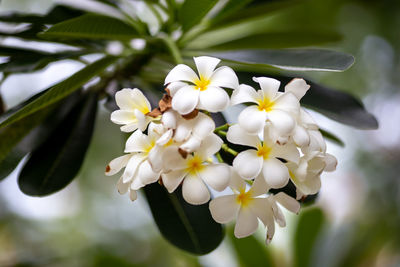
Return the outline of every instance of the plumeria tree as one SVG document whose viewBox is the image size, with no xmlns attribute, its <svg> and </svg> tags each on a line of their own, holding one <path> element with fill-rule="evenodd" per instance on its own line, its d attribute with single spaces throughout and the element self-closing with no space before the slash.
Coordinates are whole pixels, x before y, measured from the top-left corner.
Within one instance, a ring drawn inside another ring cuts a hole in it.
<svg viewBox="0 0 400 267">
<path fill-rule="evenodd" d="M 205 254 L 215 249 L 223 239 L 223 224 L 235 220 L 234 236 L 241 238 L 254 234 L 261 220 L 266 229 L 266 243 L 271 242 L 275 231 L 275 222 L 282 227 L 286 224 L 281 207 L 298 214 L 302 203 L 314 198 L 321 186 L 320 178 L 323 173 L 336 170 L 337 159 L 326 151 L 325 139 L 341 143 L 335 135 L 326 129 L 321 130 L 307 109 L 313 109 L 341 123 L 362 129 L 373 129 L 377 127 L 376 119 L 365 110 L 361 102 L 351 95 L 325 87 L 304 77 L 307 71 L 345 71 L 354 63 L 353 55 L 314 47 L 338 41 L 341 37 L 335 31 L 300 28 L 284 24 L 276 29 L 268 26 L 271 21 L 279 22 L 292 1 L 261 1 L 173 0 L 157 1 L 101 0 L 73 1 L 60 1 L 43 16 L 17 13 L 0 16 L 1 21 L 23 25 L 14 31 L 0 32 L 2 36 L 21 39 L 26 44 L 23 48 L 0 46 L 0 53 L 8 59 L 0 65 L 4 80 L 11 75 L 44 69 L 49 63 L 67 59 L 79 61 L 85 66 L 69 77 L 1 114 L 0 133 L 0 180 L 8 176 L 23 158 L 28 156 L 17 179 L 21 191 L 31 196 L 45 196 L 63 189 L 75 178 L 80 169 L 92 136 L 97 110 L 101 104 L 111 111 L 110 118 L 127 136 L 125 147 L 120 156 L 105 164 L 105 174 L 111 176 L 120 173 L 115 185 L 121 194 L 127 193 L 132 201 L 138 198 L 138 190 L 143 190 L 156 223 L 164 237 L 177 247 L 195 254 Z M 50 43 L 63 48 L 52 53 L 30 47 L 28 41 Z M 237 106 L 242 110 L 234 115 L 231 106 Z"/>
</svg>

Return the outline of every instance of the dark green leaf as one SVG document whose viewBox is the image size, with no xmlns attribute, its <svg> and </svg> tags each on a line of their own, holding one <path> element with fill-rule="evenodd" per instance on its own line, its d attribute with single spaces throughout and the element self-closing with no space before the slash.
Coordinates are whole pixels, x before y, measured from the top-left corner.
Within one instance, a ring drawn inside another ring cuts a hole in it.
<svg viewBox="0 0 400 267">
<path fill-rule="evenodd" d="M 0 180 L 8 176 L 15 168 L 24 156 L 43 143 L 51 133 L 62 118 L 67 114 L 80 98 L 80 92 L 78 91 L 64 99 L 26 117 L 15 123 L 0 129 L 0 140 L 3 140 L 0 144 Z M 40 93 L 29 99 L 31 101 L 43 93 Z M 25 102 L 21 104 L 26 104 L 26 100 Z"/>
<path fill-rule="evenodd" d="M 67 38 L 78 39 L 82 38 L 91 39 L 123 40 L 129 40 L 138 36 L 137 30 L 131 26 L 120 20 L 114 18 L 93 14 L 88 14 L 56 24 L 43 33 L 38 35 L 43 38 L 48 38 L 69 39 Z"/>
<path fill-rule="evenodd" d="M 344 143 L 341 139 L 334 134 L 328 131 L 323 129 L 319 129 L 321 133 L 325 138 L 334 143 L 340 146 L 344 147 L 345 144 Z"/>
<path fill-rule="evenodd" d="M 145 194 L 155 221 L 161 233 L 166 239 L 179 248 L 195 254 L 202 255 L 210 252 L 216 248 L 221 242 L 223 238 L 223 230 L 221 225 L 215 222 L 212 218 L 208 207 L 208 203 L 196 206 L 186 203 L 182 196 L 181 185 L 172 195 L 162 186 L 157 183 L 153 183 L 144 188 Z"/>
<path fill-rule="evenodd" d="M 51 194 L 60 190 L 66 186 L 74 179 L 82 164 L 92 136 L 97 108 L 97 93 L 89 93 L 89 95 L 74 107 L 64 120 L 60 123 L 48 139 L 40 146 L 32 152 L 27 162 L 23 168 L 19 176 L 18 183 L 21 191 L 28 195 L 37 196 L 43 196 Z"/>
<path fill-rule="evenodd" d="M 231 229 L 229 236 L 232 243 L 241 266 L 246 267 L 263 267 L 274 266 L 272 259 L 267 247 L 253 236 L 249 236 L 244 238 L 239 239 L 235 237 L 233 233 L 233 229 Z"/>
<path fill-rule="evenodd" d="M 294 260 L 295 266 L 301 267 L 310 266 L 313 251 L 315 247 L 317 239 L 323 228 L 325 221 L 325 217 L 322 210 L 319 208 L 312 208 L 304 210 L 300 213 L 299 219 L 296 230 L 294 240 Z"/>
<path fill-rule="evenodd" d="M 287 48 L 302 47 L 327 43 L 334 42 L 341 40 L 341 35 L 335 32 L 326 31 L 324 32 L 317 31 L 285 30 L 287 31 L 262 33 L 248 36 L 235 40 L 231 40 L 219 44 L 209 40 L 206 38 L 198 38 L 187 46 L 188 49 L 205 49 L 213 51 L 220 50 L 231 50 L 254 49 L 270 49 Z"/>
<path fill-rule="evenodd" d="M 186 32 L 201 21 L 214 6 L 218 1 L 216 0 L 185 0 L 179 11 L 179 22 L 181 23 L 183 31 Z"/>
<path fill-rule="evenodd" d="M 302 71 L 343 71 L 349 68 L 354 62 L 354 56 L 340 52 L 320 49 L 283 49 L 281 50 L 242 50 L 225 52 L 211 53 L 213 56 L 224 59 L 233 61 L 237 63 L 241 63 L 246 65 L 251 64 L 255 64 L 261 67 L 264 66 L 267 68 L 274 67 L 285 70 Z"/>
<path fill-rule="evenodd" d="M 87 82 L 97 75 L 101 73 L 106 68 L 118 59 L 115 57 L 105 57 L 87 66 L 81 70 L 71 76 L 65 80 L 57 84 L 52 87 L 45 93 L 24 107 L 13 114 L 5 120 L 0 124 L 0 128 L 4 127 L 13 123 L 25 117 L 42 109 L 51 104 L 56 102 L 72 93 L 82 86 Z"/>
<path fill-rule="evenodd" d="M 309 108 L 317 111 L 338 122 L 362 129 L 374 129 L 378 128 L 378 123 L 375 117 L 367 111 L 365 109 L 362 103 L 350 94 L 322 86 L 309 80 L 305 80 L 311 85 L 311 88 L 301 100 L 301 104 Z M 253 76 L 259 77 L 260 76 L 268 76 L 268 75 L 261 73 L 237 72 L 240 81 L 249 85 L 257 87 L 252 80 Z M 293 77 L 271 76 L 281 81 L 281 91 L 284 87 Z"/>
</svg>

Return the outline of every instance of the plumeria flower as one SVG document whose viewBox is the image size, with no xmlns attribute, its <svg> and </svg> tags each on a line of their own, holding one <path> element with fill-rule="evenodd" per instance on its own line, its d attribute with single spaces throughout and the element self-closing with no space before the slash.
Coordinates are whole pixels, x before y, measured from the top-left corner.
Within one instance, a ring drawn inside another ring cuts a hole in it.
<svg viewBox="0 0 400 267">
<path fill-rule="evenodd" d="M 296 198 L 299 199 L 304 196 L 316 194 L 320 190 L 321 184 L 320 176 L 323 171 L 331 172 L 336 169 L 337 161 L 335 157 L 327 153 L 322 153 L 318 151 L 314 151 L 309 153 L 302 156 L 298 164 L 292 163 L 294 162 L 289 162 L 286 164 L 289 170 L 290 177 L 291 181 L 295 184 L 296 188 L 297 194 Z"/>
<path fill-rule="evenodd" d="M 299 151 L 293 143 L 288 143 L 284 145 L 277 144 L 270 136 L 270 124 L 267 124 L 264 129 L 263 140 L 262 142 L 257 135 L 253 135 L 249 134 L 238 124 L 232 126 L 228 129 L 227 136 L 228 142 L 252 147 L 256 149 L 251 149 L 240 152 L 235 158 L 233 162 L 233 168 L 238 172 L 240 176 L 246 179 L 252 179 L 262 173 L 265 180 L 272 188 L 281 188 L 289 181 L 289 173 L 287 168 L 283 162 L 278 159 L 283 159 L 291 162 L 298 163 L 299 157 Z"/>
<path fill-rule="evenodd" d="M 160 176 L 160 172 L 154 171 L 150 164 L 149 159 L 150 155 L 154 154 L 153 149 L 157 141 L 160 137 L 164 130 L 163 126 L 155 123 L 150 123 L 148 130 L 149 135 L 146 135 L 140 131 L 136 131 L 128 138 L 126 145 L 125 152 L 129 154 L 116 158 L 110 162 L 106 169 L 106 175 L 110 176 L 116 174 L 123 168 L 125 168 L 122 176 L 117 185 L 119 193 L 123 194 L 129 191 L 131 200 L 135 200 L 137 197 L 136 191 L 146 185 L 154 182 L 158 180 Z"/>
<path fill-rule="evenodd" d="M 257 91 L 250 86 L 243 84 L 240 85 L 238 89 L 233 92 L 231 99 L 231 104 L 234 105 L 249 102 L 254 103 L 257 105 L 252 105 L 244 109 L 240 114 L 238 120 L 240 126 L 249 133 L 254 134 L 260 133 L 263 129 L 266 121 L 269 121 L 277 132 L 277 135 L 282 136 L 286 136 L 290 135 L 295 126 L 295 120 L 292 115 L 299 113 L 299 101 L 293 93 L 289 92 L 284 93 L 278 92 L 280 84 L 279 80 L 265 77 L 255 77 L 252 79 L 260 85 L 261 89 Z"/>
<path fill-rule="evenodd" d="M 219 197 L 212 200 L 209 206 L 211 214 L 214 220 L 219 223 L 228 223 L 236 218 L 234 233 L 237 238 L 241 238 L 246 237 L 254 233 L 258 227 L 258 219 L 260 219 L 267 228 L 267 243 L 271 240 L 275 231 L 275 219 L 281 227 L 285 226 L 285 218 L 276 203 L 278 202 L 291 211 L 297 213 L 300 208 L 299 203 L 292 198 L 283 193 L 279 193 L 276 195 L 264 196 L 270 188 L 262 177 L 257 177 L 249 190 L 244 180 L 233 170 L 230 184 L 233 194 Z"/>
<path fill-rule="evenodd" d="M 194 154 L 188 154 L 186 158 L 183 158 L 178 152 L 176 147 L 170 147 L 164 152 L 165 158 L 164 162 L 165 164 L 164 169 L 170 170 L 161 174 L 163 184 L 171 194 L 183 181 L 182 187 L 183 197 L 187 202 L 195 205 L 204 204 L 210 199 L 210 193 L 206 185 L 206 184 L 218 191 L 222 191 L 228 186 L 230 175 L 230 169 L 228 165 L 223 163 L 213 163 L 210 158 L 221 148 L 222 140 L 214 134 L 207 137 L 203 140 L 199 149 Z"/>
<path fill-rule="evenodd" d="M 223 111 L 229 104 L 229 96 L 222 87 L 236 89 L 239 85 L 237 76 L 231 68 L 224 66 L 215 69 L 221 60 L 216 58 L 206 56 L 194 57 L 194 58 L 198 73 L 197 75 L 189 66 L 183 64 L 179 64 L 170 71 L 165 80 L 165 84 L 167 84 L 171 92 L 172 100 L 172 108 L 182 114 L 187 114 L 191 112 L 196 108 L 206 110 L 210 112 L 216 112 Z"/>
<path fill-rule="evenodd" d="M 139 128 L 142 132 L 145 130 L 150 121 L 154 120 L 154 118 L 145 115 L 151 111 L 151 107 L 149 102 L 140 90 L 136 88 L 134 89 L 129 89 L 125 88 L 117 92 L 115 96 L 116 102 L 120 109 L 112 112 L 111 117 L 111 121 L 117 124 L 124 125 L 121 127 L 121 131 L 126 132 L 130 132 L 134 131 Z"/>
</svg>

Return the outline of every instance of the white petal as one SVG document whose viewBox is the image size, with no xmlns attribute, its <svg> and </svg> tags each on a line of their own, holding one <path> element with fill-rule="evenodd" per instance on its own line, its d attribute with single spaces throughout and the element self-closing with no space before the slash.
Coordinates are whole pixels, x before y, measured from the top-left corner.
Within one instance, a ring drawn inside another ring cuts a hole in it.
<svg viewBox="0 0 400 267">
<path fill-rule="evenodd" d="M 272 188 L 280 188 L 286 185 L 289 179 L 289 173 L 287 168 L 282 162 L 277 159 L 273 158 L 271 158 L 264 161 L 262 170 L 264 178 L 268 185 Z"/>
<path fill-rule="evenodd" d="M 308 176 L 302 181 L 298 180 L 300 179 L 295 179 L 298 177 L 292 177 L 292 180 L 295 185 L 297 189 L 301 194 L 302 195 L 312 195 L 318 193 L 321 187 L 321 182 L 320 177 L 319 175 L 315 175 L 313 176 Z"/>
<path fill-rule="evenodd" d="M 147 134 L 151 141 L 152 140 L 158 140 L 163 134 L 166 130 L 162 124 L 156 123 L 151 122 L 149 125 L 148 130 L 148 134 Z"/>
<path fill-rule="evenodd" d="M 144 185 L 150 184 L 155 182 L 159 180 L 160 176 L 160 173 L 158 172 L 154 172 L 149 162 L 150 161 L 145 160 L 140 166 L 138 172 L 138 177 Z"/>
<path fill-rule="evenodd" d="M 131 96 L 131 93 L 132 89 L 126 88 L 125 88 L 121 90 L 117 92 L 116 91 L 115 97 L 116 103 L 119 108 L 125 110 L 133 110 L 135 105 L 135 104 Z"/>
<path fill-rule="evenodd" d="M 194 120 L 195 120 L 194 127 L 193 126 L 192 134 L 196 135 L 198 138 L 203 139 L 214 131 L 215 127 L 215 125 L 214 121 L 210 117 L 203 113 L 199 113 Z"/>
<path fill-rule="evenodd" d="M 198 205 L 206 203 L 210 198 L 210 194 L 208 189 L 204 183 L 201 179 L 194 175 L 187 175 L 183 182 L 182 190 L 183 196 L 186 202 L 187 202 L 194 205 Z"/>
<path fill-rule="evenodd" d="M 238 193 L 246 189 L 246 183 L 244 179 L 240 177 L 238 173 L 231 167 L 231 177 L 230 181 L 229 186 L 234 192 Z"/>
<path fill-rule="evenodd" d="M 238 78 L 237 77 L 234 71 L 229 67 L 223 66 L 215 70 L 210 79 L 210 86 L 213 86 L 222 87 L 234 89 L 238 88 L 239 84 Z"/>
<path fill-rule="evenodd" d="M 201 91 L 200 90 L 199 98 L 201 109 L 204 109 L 210 112 L 217 112 L 222 111 L 228 107 L 229 103 L 229 97 L 227 93 L 222 88 L 214 86 L 208 86 L 207 90 Z"/>
<path fill-rule="evenodd" d="M 272 78 L 264 77 L 253 77 L 253 79 L 254 81 L 259 83 L 265 97 L 271 100 L 275 98 L 280 86 L 280 81 L 277 80 Z"/>
<path fill-rule="evenodd" d="M 170 82 L 172 83 L 168 84 L 167 88 L 170 92 L 170 95 L 173 97 L 179 89 L 183 87 L 188 85 L 188 84 L 184 82 L 179 82 L 180 81 L 176 82 Z"/>
<path fill-rule="evenodd" d="M 290 92 L 294 94 L 299 100 L 304 96 L 309 89 L 310 88 L 310 84 L 309 86 L 304 79 L 296 78 L 292 80 L 285 86 L 285 92 Z"/>
<path fill-rule="evenodd" d="M 138 127 L 142 132 L 146 130 L 148 124 L 151 120 L 151 119 L 142 113 L 137 109 L 135 109 L 134 112 L 138 122 Z"/>
<path fill-rule="evenodd" d="M 252 87 L 248 85 L 244 84 L 240 84 L 238 88 L 233 91 L 231 98 L 231 105 L 236 105 L 241 103 L 252 102 L 258 104 L 257 100 L 259 97 L 255 89 Z"/>
<path fill-rule="evenodd" d="M 139 128 L 137 120 L 136 122 L 131 123 L 120 127 L 120 128 L 122 132 L 126 132 L 127 133 L 132 132 L 138 129 Z"/>
<path fill-rule="evenodd" d="M 176 92 L 175 96 L 172 99 L 172 108 L 177 111 L 181 114 L 184 115 L 189 113 L 193 111 L 197 105 L 199 101 L 199 90 L 196 90 L 194 86 L 185 86 Z"/>
<path fill-rule="evenodd" d="M 166 145 L 171 139 L 173 134 L 173 130 L 171 129 L 168 130 L 160 136 L 156 142 L 157 145 L 162 146 Z"/>
<path fill-rule="evenodd" d="M 279 110 L 273 110 L 269 112 L 268 113 L 268 119 L 272 124 L 275 130 L 281 135 L 290 135 L 294 128 L 296 124 L 294 118 L 291 116 L 286 112 Z"/>
<path fill-rule="evenodd" d="M 137 169 L 144 159 L 143 155 L 139 154 L 136 154 L 131 157 L 126 166 L 125 170 L 123 174 L 123 182 L 125 183 L 133 179 L 136 173 Z"/>
<path fill-rule="evenodd" d="M 161 120 L 165 128 L 166 127 L 168 129 L 175 129 L 177 124 L 177 118 L 178 114 L 175 111 L 171 110 L 167 110 L 162 116 Z"/>
<path fill-rule="evenodd" d="M 249 206 L 249 207 L 252 211 L 263 223 L 263 224 L 267 226 L 271 221 L 274 222 L 274 219 L 271 205 L 267 198 L 254 198 Z"/>
<path fill-rule="evenodd" d="M 307 129 L 314 130 L 318 130 L 318 126 L 314 119 L 311 116 L 304 108 L 300 108 L 300 118 L 301 124 L 307 128 Z"/>
<path fill-rule="evenodd" d="M 130 91 L 130 96 L 134 104 L 133 109 L 137 109 L 144 114 L 145 114 L 151 111 L 151 106 L 149 102 L 142 92 L 139 89 L 135 88 L 134 89 Z"/>
<path fill-rule="evenodd" d="M 178 147 L 176 146 L 170 146 L 165 149 L 165 150 L 163 154 L 169 156 L 164 157 L 163 162 L 164 160 L 164 169 L 167 170 L 181 170 L 186 168 L 187 166 L 186 161 L 181 155 L 178 151 Z"/>
<path fill-rule="evenodd" d="M 248 149 L 250 150 L 243 151 L 238 154 L 233 161 L 233 167 L 239 175 L 245 179 L 251 179 L 256 177 L 260 172 L 262 168 L 263 162 L 263 158 L 257 156 L 257 151 L 252 149 Z"/>
<path fill-rule="evenodd" d="M 255 214 L 248 208 L 241 207 L 239 211 L 234 231 L 234 235 L 238 238 L 241 238 L 246 237 L 252 234 L 257 230 L 258 226 L 258 220 Z"/>
<path fill-rule="evenodd" d="M 281 94 L 274 102 L 274 104 L 273 108 L 276 109 L 282 110 L 294 114 L 292 115 L 297 115 L 300 111 L 300 106 L 299 101 L 293 94 L 289 93 L 283 93 L 285 94 Z"/>
<path fill-rule="evenodd" d="M 236 195 L 225 195 L 227 196 L 222 196 L 214 199 L 210 201 L 209 208 L 212 216 L 215 221 L 219 223 L 223 224 L 227 223 L 231 221 L 236 217 L 239 210 L 240 206 L 236 200 Z"/>
<path fill-rule="evenodd" d="M 258 106 L 254 105 L 246 108 L 241 112 L 238 118 L 239 125 L 246 131 L 250 134 L 257 134 L 261 132 L 264 127 L 267 116 L 266 112 L 258 109 Z"/>
<path fill-rule="evenodd" d="M 186 176 L 187 172 L 184 170 L 176 170 L 178 171 L 173 171 L 166 173 L 162 173 L 161 175 L 163 183 L 163 184 L 167 189 L 169 193 L 171 193 L 175 191 L 175 190 L 179 185 L 182 181 L 185 176 Z"/>
<path fill-rule="evenodd" d="M 267 198 L 269 201 L 271 205 L 274 216 L 276 221 L 280 227 L 285 227 L 286 225 L 286 221 L 284 216 L 281 210 L 276 203 L 274 196 L 271 196 Z"/>
<path fill-rule="evenodd" d="M 256 197 L 267 193 L 269 189 L 269 187 L 262 175 L 258 175 L 260 176 L 257 176 L 250 190 L 253 197 Z"/>
<path fill-rule="evenodd" d="M 116 186 L 118 191 L 121 195 L 127 193 L 129 189 L 130 184 L 128 183 L 123 183 L 123 177 L 121 177 L 118 181 Z"/>
<path fill-rule="evenodd" d="M 300 154 L 297 148 L 293 143 L 290 143 L 285 145 L 279 146 L 281 145 L 276 145 L 273 147 L 273 151 L 271 152 L 271 156 L 282 158 L 288 161 L 289 161 L 293 162 L 297 164 L 299 161 Z"/>
<path fill-rule="evenodd" d="M 228 186 L 230 179 L 231 174 L 229 166 L 226 164 L 221 163 L 219 164 L 215 164 L 205 165 L 205 166 L 198 174 L 204 181 L 206 184 L 210 186 L 217 191 L 222 191 Z"/>
<path fill-rule="evenodd" d="M 134 190 L 134 191 L 138 190 L 146 185 L 139 179 L 137 175 L 136 175 L 132 181 L 131 182 L 130 186 L 130 190 Z"/>
<path fill-rule="evenodd" d="M 165 80 L 164 84 L 167 84 L 172 82 L 181 81 L 187 81 L 192 82 L 197 81 L 198 77 L 194 71 L 188 66 L 183 64 L 178 64 L 180 65 L 175 66 L 168 74 Z"/>
<path fill-rule="evenodd" d="M 324 160 L 326 164 L 326 168 L 325 166 L 324 171 L 331 172 L 335 170 L 336 170 L 337 163 L 338 163 L 336 158 L 333 155 L 326 153 L 324 159 Z"/>
<path fill-rule="evenodd" d="M 135 201 L 137 198 L 137 192 L 134 190 L 130 190 L 129 194 L 131 201 Z"/>
<path fill-rule="evenodd" d="M 202 140 L 197 137 L 192 135 L 188 140 L 178 147 L 183 150 L 184 150 L 189 153 L 191 153 L 199 149 L 201 144 Z"/>
<path fill-rule="evenodd" d="M 220 61 L 219 59 L 212 57 L 205 56 L 202 56 L 198 57 L 194 57 L 194 60 L 200 77 L 202 77 L 205 79 L 209 79 L 213 73 L 214 70 L 219 63 Z"/>
<path fill-rule="evenodd" d="M 274 195 L 274 199 L 280 204 L 288 210 L 292 212 L 297 214 L 299 212 L 300 208 L 300 203 L 293 198 L 282 192 L 277 193 L 279 194 Z"/>
<path fill-rule="evenodd" d="M 211 157 L 217 152 L 221 149 L 221 144 L 222 146 L 223 141 L 220 137 L 215 134 L 210 134 L 212 135 L 207 136 L 202 142 L 200 147 L 197 153 L 201 158 L 206 159 L 210 158 Z"/>
<path fill-rule="evenodd" d="M 132 155 L 133 154 L 128 154 L 116 158 L 111 161 L 108 165 L 106 169 L 105 175 L 109 176 L 113 175 L 117 173 L 123 168 L 127 165 L 128 162 Z"/>
<path fill-rule="evenodd" d="M 116 110 L 111 113 L 111 121 L 116 124 L 126 124 L 137 123 L 137 119 L 133 110 Z"/>
<path fill-rule="evenodd" d="M 149 145 L 150 145 L 149 138 L 144 134 L 141 131 L 137 130 L 129 137 L 126 143 L 125 151 L 126 153 L 135 152 L 144 152 Z"/>
<path fill-rule="evenodd" d="M 177 142 L 182 142 L 188 138 L 189 138 L 190 135 L 193 127 L 193 124 L 194 120 L 188 120 L 183 119 L 179 120 L 177 127 L 174 134 L 174 140 Z"/>
<path fill-rule="evenodd" d="M 152 168 L 155 172 L 158 172 L 162 170 L 163 166 L 163 159 L 164 155 L 163 153 L 164 151 L 162 146 L 157 145 L 153 147 L 153 149 L 149 152 L 148 156 L 148 160 Z"/>
<path fill-rule="evenodd" d="M 257 135 L 253 135 L 246 132 L 239 124 L 236 124 L 229 127 L 227 134 L 227 140 L 232 143 L 237 144 L 254 147 L 257 148 L 257 147 L 260 143 L 259 137 Z"/>
<path fill-rule="evenodd" d="M 297 146 L 301 147 L 309 145 L 310 141 L 310 138 L 308 133 L 305 128 L 298 125 L 296 125 L 296 127 L 294 129 L 293 139 Z"/>
<path fill-rule="evenodd" d="M 325 152 L 326 150 L 326 144 L 324 139 L 321 133 L 317 130 L 310 130 L 308 131 L 310 138 L 310 142 L 309 146 L 301 149 L 304 151 L 302 152 L 306 154 L 310 152 L 315 151 Z"/>
</svg>

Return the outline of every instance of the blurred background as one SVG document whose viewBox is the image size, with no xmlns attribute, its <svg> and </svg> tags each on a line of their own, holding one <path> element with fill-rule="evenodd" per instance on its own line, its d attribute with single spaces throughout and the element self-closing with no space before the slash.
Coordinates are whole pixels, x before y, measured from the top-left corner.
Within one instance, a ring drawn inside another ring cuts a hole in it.
<svg viewBox="0 0 400 267">
<path fill-rule="evenodd" d="M 380 127 L 373 131 L 363 131 L 339 124 L 317 113 L 312 113 L 321 127 L 337 134 L 346 143 L 344 148 L 328 142 L 328 152 L 336 156 L 339 162 L 337 172 L 322 175 L 322 189 L 315 203 L 303 208 L 299 216 L 287 213 L 288 227 L 279 229 L 270 245 L 264 246 L 265 231 L 261 227 L 254 237 L 238 240 L 232 239 L 231 228 L 228 224 L 226 238 L 219 248 L 206 256 L 196 257 L 179 250 L 163 239 L 155 225 L 148 207 L 142 194 L 137 202 L 131 203 L 128 197 L 119 195 L 115 187 L 117 177 L 104 177 L 104 168 L 110 160 L 120 155 L 123 148 L 124 137 L 120 135 L 119 127 L 109 121 L 109 111 L 102 107 L 97 119 L 95 134 L 84 164 L 77 179 L 64 190 L 49 197 L 39 198 L 28 197 L 20 192 L 16 180 L 16 171 L 0 184 L 0 266 L 234 266 L 400 266 L 400 71 L 400 1 L 315 0 L 302 2 L 288 9 L 285 19 L 303 24 L 335 27 L 344 37 L 342 41 L 328 47 L 333 49 L 353 54 L 357 61 L 350 70 L 342 73 L 307 73 L 307 77 L 321 83 L 350 93 L 363 100 L 367 110 L 377 117 Z M 6 106 L 11 107 L 52 84 L 67 77 L 81 68 L 83 64 L 67 60 L 51 64 L 46 69 L 31 74 L 13 75 L 1 83 L 0 91 Z M 44 13 L 54 4 L 52 0 L 1 0 L 0 12 L 17 11 L 23 12 Z M 0 39 L 3 44 L 18 45 L 16 40 Z"/>
</svg>

